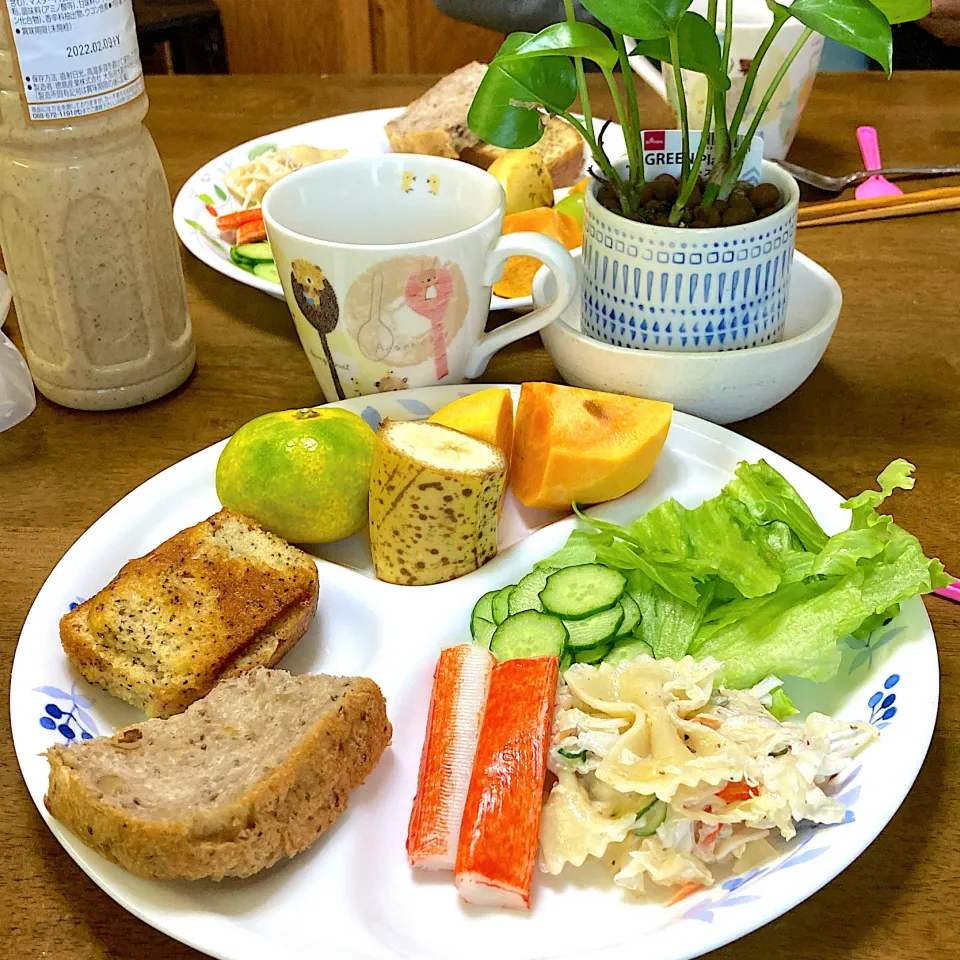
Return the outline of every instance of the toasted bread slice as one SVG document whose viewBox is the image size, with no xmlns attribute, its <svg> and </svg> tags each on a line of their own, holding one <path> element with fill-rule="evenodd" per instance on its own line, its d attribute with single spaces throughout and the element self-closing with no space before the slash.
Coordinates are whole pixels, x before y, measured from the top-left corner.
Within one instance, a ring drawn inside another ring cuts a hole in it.
<svg viewBox="0 0 960 960">
<path fill-rule="evenodd" d="M 47 750 L 50 772 L 45 804 L 49 812 L 91 849 L 140 876 L 157 879 L 247 877 L 309 847 L 346 809 L 349 791 L 362 783 L 375 767 L 393 735 L 382 694 L 373 680 L 319 675 L 293 677 L 283 671 L 257 668 L 238 678 L 221 682 L 207 697 L 173 718 L 149 720 L 105 737 Z"/>
<path fill-rule="evenodd" d="M 424 154 L 457 159 L 463 150 L 478 143 L 478 139 L 467 124 L 467 114 L 475 94 L 486 72 L 486 64 L 473 61 L 443 78 L 420 97 L 411 103 L 401 115 L 388 122 L 384 128 L 393 152 Z"/>
<path fill-rule="evenodd" d="M 579 133 L 562 119 L 552 116 L 547 123 L 542 137 L 533 147 L 542 157 L 550 173 L 554 189 L 571 186 L 581 178 L 584 164 L 584 143 Z M 466 148 L 460 154 L 462 160 L 486 169 L 499 157 L 506 153 L 505 149 L 481 142 Z"/>
<path fill-rule="evenodd" d="M 68 657 L 85 679 L 156 718 L 178 713 L 209 692 L 218 681 L 260 665 L 273 666 L 303 636 L 315 613 L 318 596 L 318 573 L 313 559 L 243 516 L 223 510 L 207 520 L 176 535 L 145 556 L 127 563 L 108 586 L 62 618 L 60 625 L 61 644 Z"/>
</svg>

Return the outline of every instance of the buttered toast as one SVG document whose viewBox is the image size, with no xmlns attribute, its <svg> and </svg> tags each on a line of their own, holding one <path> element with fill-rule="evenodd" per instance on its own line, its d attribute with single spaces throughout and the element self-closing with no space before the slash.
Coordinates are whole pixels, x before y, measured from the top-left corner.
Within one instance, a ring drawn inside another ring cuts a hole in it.
<svg viewBox="0 0 960 960">
<path fill-rule="evenodd" d="M 236 676 L 256 666 L 273 666 L 304 635 L 316 611 L 319 584 L 316 564 L 311 557 L 242 515 L 225 510 L 175 535 L 145 556 L 128 562 L 108 585 L 61 619 L 60 636 L 65 653 L 85 679 L 154 717 L 170 717 L 207 694 L 221 679 Z"/>
</svg>

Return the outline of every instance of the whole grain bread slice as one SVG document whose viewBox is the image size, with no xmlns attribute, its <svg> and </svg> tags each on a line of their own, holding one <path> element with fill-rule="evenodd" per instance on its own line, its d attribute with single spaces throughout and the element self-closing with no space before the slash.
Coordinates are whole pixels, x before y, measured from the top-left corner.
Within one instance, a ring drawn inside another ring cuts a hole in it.
<svg viewBox="0 0 960 960">
<path fill-rule="evenodd" d="M 476 144 L 479 140 L 467 125 L 467 113 L 487 69 L 485 64 L 474 61 L 446 76 L 408 106 L 402 114 L 387 123 L 384 129 L 393 151 L 399 153 L 417 153 L 456 159 L 467 148 Z"/>
<path fill-rule="evenodd" d="M 319 591 L 317 566 L 311 557 L 242 515 L 223 510 L 208 519 L 179 533 L 143 557 L 127 562 L 110 584 L 62 618 L 59 628 L 63 650 L 85 679 L 156 718 L 176 714 L 210 691 L 217 682 L 259 665 L 272 666 L 304 635 L 315 613 Z"/>
<path fill-rule="evenodd" d="M 240 677 L 221 682 L 208 696 L 173 718 L 148 720 L 104 737 L 47 750 L 50 772 L 45 808 L 87 846 L 135 874 L 154 879 L 247 877 L 307 848 L 346 810 L 349 791 L 360 785 L 375 767 L 393 735 L 381 690 L 371 679 L 310 675 L 294 677 L 284 671 L 257 668 Z"/>
</svg>

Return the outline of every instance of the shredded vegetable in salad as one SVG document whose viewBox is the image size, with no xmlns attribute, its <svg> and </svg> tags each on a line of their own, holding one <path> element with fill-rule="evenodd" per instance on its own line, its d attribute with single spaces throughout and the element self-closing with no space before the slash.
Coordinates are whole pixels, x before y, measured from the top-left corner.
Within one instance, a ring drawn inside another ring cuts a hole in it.
<svg viewBox="0 0 960 960">
<path fill-rule="evenodd" d="M 646 880 L 667 887 L 678 887 L 681 896 L 712 884 L 716 867 L 731 864 L 736 872 L 746 871 L 777 853 L 767 837 L 793 838 L 798 822 L 837 823 L 844 819 L 845 807 L 822 790 L 828 780 L 845 768 L 853 756 L 879 734 L 869 724 L 842 722 L 814 712 L 801 722 L 780 722 L 770 711 L 781 682 L 775 676 L 745 691 L 716 686 L 722 664 L 712 658 L 654 659 L 646 655 L 617 664 L 573 665 L 560 681 L 548 765 L 557 778 L 543 811 L 540 836 L 542 869 L 558 875 L 566 865 L 581 866 L 591 857 L 603 860 L 613 870 L 615 884 L 641 894 Z"/>
<path fill-rule="evenodd" d="M 227 174 L 224 181 L 227 188 L 240 202 L 243 209 L 260 206 L 267 189 L 279 180 L 298 169 L 341 157 L 347 153 L 346 149 L 332 150 L 319 148 L 307 145 L 293 145 L 260 155 L 254 160 L 231 169 Z"/>
</svg>

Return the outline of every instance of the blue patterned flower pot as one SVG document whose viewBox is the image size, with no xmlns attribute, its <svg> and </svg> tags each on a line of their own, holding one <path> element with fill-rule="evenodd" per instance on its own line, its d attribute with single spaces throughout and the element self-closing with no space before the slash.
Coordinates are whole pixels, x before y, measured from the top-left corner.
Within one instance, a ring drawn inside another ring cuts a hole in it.
<svg viewBox="0 0 960 960">
<path fill-rule="evenodd" d="M 705 352 L 741 349 L 781 340 L 786 319 L 790 272 L 794 250 L 799 192 L 796 181 L 780 167 L 764 161 L 763 180 L 777 185 L 787 202 L 776 213 L 754 223 L 711 229 L 686 229 L 636 223 L 606 209 L 595 199 L 599 184 L 593 180 L 586 191 L 583 252 L 582 326 L 591 337 L 617 346 L 644 349 Z"/>
</svg>

